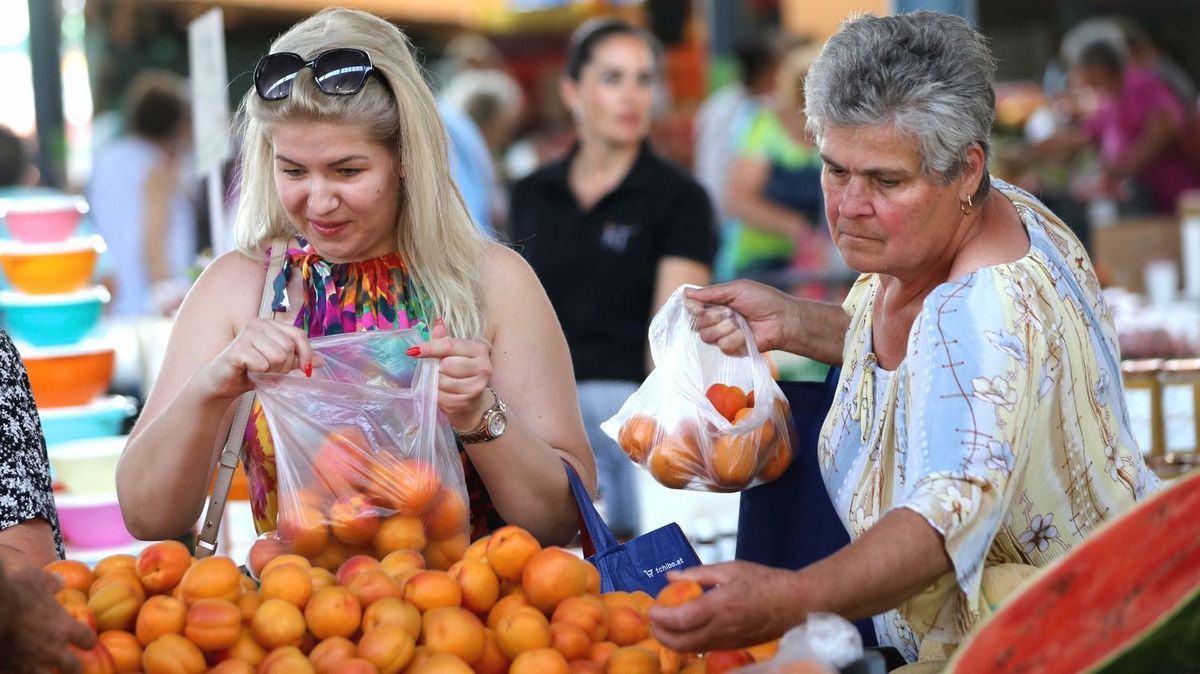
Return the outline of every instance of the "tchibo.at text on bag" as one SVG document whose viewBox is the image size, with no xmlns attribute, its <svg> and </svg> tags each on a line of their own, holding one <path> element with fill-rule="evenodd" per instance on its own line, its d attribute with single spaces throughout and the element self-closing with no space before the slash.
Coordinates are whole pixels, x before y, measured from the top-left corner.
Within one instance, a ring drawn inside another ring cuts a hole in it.
<svg viewBox="0 0 1200 674">
<path fill-rule="evenodd" d="M 777 478 L 791 462 L 791 419 L 789 405 L 772 376 L 766 358 L 756 350 L 752 333 L 741 315 L 732 314 L 747 343 L 746 355 L 732 356 L 701 340 L 683 292 L 689 285 L 678 288 L 654 317 L 650 327 L 649 343 L 655 369 L 619 411 L 600 426 L 635 461 L 647 469 L 663 486 L 722 492 L 739 491 Z"/>
<path fill-rule="evenodd" d="M 333 570 L 350 555 L 365 554 L 379 559 L 399 549 L 421 549 L 430 568 L 444 569 L 460 558 L 469 541 L 469 510 L 463 470 L 449 425 L 437 414 L 437 361 L 410 358 L 404 351 L 425 339 L 416 330 L 363 332 L 315 338 L 311 342 L 324 361 L 309 377 L 294 373 L 251 374 L 274 443 L 278 501 L 278 529 L 272 534 L 292 552 L 308 557 L 314 564 Z"/>
<path fill-rule="evenodd" d="M 600 571 L 602 592 L 623 591 L 631 592 L 641 590 L 653 597 L 667 584 L 667 572 L 700 565 L 700 560 L 677 523 L 672 523 L 623 543 L 618 542 L 595 508 L 580 479 L 572 469 L 564 463 L 571 487 L 579 509 L 584 555 Z"/>
</svg>

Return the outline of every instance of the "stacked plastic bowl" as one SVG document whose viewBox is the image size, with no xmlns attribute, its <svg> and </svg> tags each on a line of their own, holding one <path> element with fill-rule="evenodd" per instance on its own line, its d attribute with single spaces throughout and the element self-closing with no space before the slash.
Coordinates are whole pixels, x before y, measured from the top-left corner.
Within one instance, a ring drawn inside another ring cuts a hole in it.
<svg viewBox="0 0 1200 674">
<path fill-rule="evenodd" d="M 109 292 L 95 281 L 97 263 L 106 246 L 99 235 L 80 234 L 88 207 L 82 198 L 68 195 L 39 193 L 0 198 L 0 219 L 6 236 L 0 240 L 0 268 L 7 283 L 0 293 L 0 322 L 16 344 L 24 361 L 43 427 L 56 489 L 56 502 L 64 538 L 72 550 L 105 550 L 130 544 L 133 540 L 123 525 L 115 493 L 115 466 L 124 444 L 123 426 L 136 409 L 131 399 L 107 394 L 113 377 L 116 351 L 99 328 L 104 306 L 109 300 Z"/>
</svg>

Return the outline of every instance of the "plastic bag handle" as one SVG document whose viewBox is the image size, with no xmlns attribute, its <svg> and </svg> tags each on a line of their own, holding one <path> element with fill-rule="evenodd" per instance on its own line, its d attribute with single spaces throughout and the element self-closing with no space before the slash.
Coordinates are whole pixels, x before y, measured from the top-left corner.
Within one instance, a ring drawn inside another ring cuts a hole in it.
<svg viewBox="0 0 1200 674">
<path fill-rule="evenodd" d="M 570 485 L 573 494 L 578 508 L 581 535 L 585 557 L 590 557 L 598 553 L 603 553 L 618 546 L 617 540 L 594 506 L 585 486 L 571 465 L 563 461 Z"/>
</svg>

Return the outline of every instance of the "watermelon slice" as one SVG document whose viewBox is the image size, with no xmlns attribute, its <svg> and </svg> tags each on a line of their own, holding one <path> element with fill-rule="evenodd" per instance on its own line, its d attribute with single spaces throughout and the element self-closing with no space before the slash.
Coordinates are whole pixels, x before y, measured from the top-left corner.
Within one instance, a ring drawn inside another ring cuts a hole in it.
<svg viewBox="0 0 1200 674">
<path fill-rule="evenodd" d="M 976 674 L 997 674 L 1037 672 L 1172 673 L 1200 672 L 1200 470 L 1194 472 L 1097 530 L 1085 542 L 1039 574 L 1001 607 L 958 651 L 946 671 Z"/>
</svg>

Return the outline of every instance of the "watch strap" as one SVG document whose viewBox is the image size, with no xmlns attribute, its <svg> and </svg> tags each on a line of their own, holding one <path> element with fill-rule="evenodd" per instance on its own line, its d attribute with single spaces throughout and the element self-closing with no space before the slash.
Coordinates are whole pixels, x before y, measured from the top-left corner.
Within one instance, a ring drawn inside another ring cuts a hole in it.
<svg viewBox="0 0 1200 674">
<path fill-rule="evenodd" d="M 454 431 L 458 438 L 463 444 L 474 444 L 486 442 L 495 439 L 499 435 L 493 435 L 490 431 L 490 422 L 495 413 L 507 413 L 507 407 L 493 387 L 487 386 L 488 390 L 493 394 L 494 404 L 485 411 L 478 425 L 469 431 L 463 432 Z"/>
</svg>

